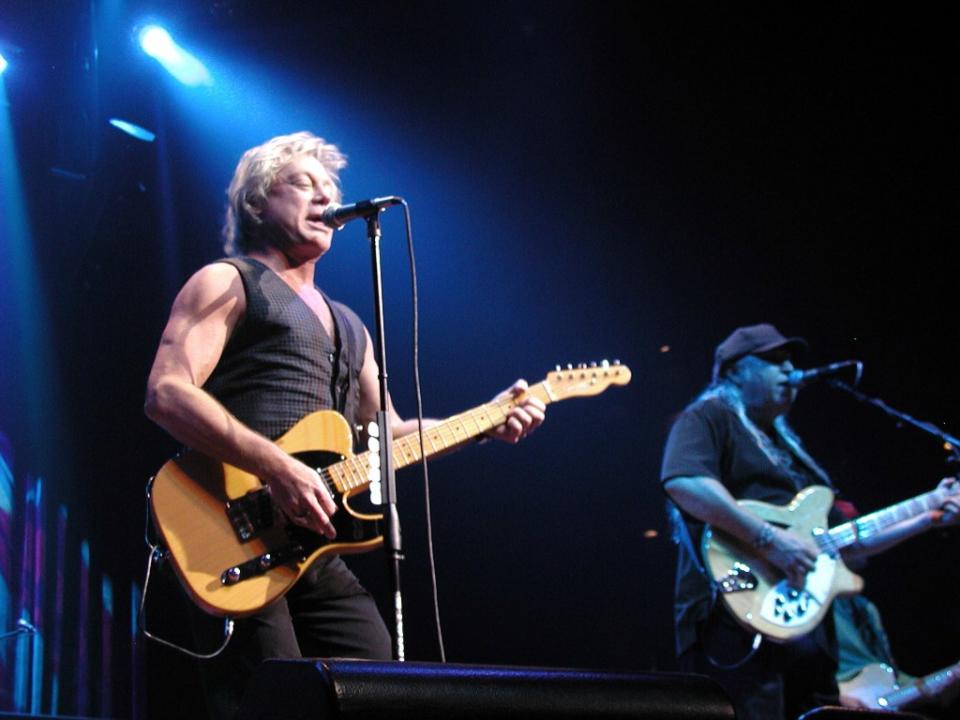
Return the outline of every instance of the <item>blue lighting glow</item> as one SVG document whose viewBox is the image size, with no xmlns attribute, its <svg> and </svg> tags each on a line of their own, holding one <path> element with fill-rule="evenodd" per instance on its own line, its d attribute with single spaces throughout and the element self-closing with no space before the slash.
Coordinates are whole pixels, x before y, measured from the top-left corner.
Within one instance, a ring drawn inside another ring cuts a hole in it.
<svg viewBox="0 0 960 720">
<path fill-rule="evenodd" d="M 110 125 L 135 138 L 147 142 L 153 142 L 156 137 L 155 133 L 133 123 L 117 118 L 112 118 L 108 121 Z"/>
<path fill-rule="evenodd" d="M 7 69 L 8 65 L 8 63 L 1 53 L 0 55 L 0 74 L 4 74 L 2 73 Z"/>
<path fill-rule="evenodd" d="M 54 372 L 50 362 L 54 355 L 48 329 L 50 325 L 40 279 L 34 241 L 22 183 L 5 82 L 0 78 L 0 337 L 15 337 L 18 341 L 0 349 L 0 364 L 3 373 L 10 373 L 21 386 L 30 388 L 22 421 L 26 431 L 32 434 L 42 431 L 52 422 L 47 410 L 56 406 Z"/>
<path fill-rule="evenodd" d="M 201 61 L 178 45 L 164 28 L 154 25 L 148 25 L 141 30 L 138 37 L 142 50 L 155 59 L 174 77 L 183 84 L 190 86 L 213 86 L 213 78 Z"/>
</svg>

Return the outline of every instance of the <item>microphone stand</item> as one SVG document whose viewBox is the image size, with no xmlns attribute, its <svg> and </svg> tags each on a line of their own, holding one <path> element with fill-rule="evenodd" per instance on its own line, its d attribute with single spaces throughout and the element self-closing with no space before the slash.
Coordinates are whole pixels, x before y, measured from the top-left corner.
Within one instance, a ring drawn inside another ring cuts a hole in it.
<svg viewBox="0 0 960 720">
<path fill-rule="evenodd" d="M 405 659 L 402 600 L 400 578 L 400 564 L 403 556 L 392 449 L 392 432 L 387 403 L 388 396 L 384 312 L 382 285 L 380 242 L 381 235 L 380 214 L 384 208 L 373 207 L 365 215 L 367 234 L 371 249 L 376 334 L 377 338 L 375 356 L 379 369 L 379 409 L 375 416 L 379 432 L 379 481 L 384 509 L 385 527 L 384 537 L 393 584 L 393 600 L 395 625 L 394 642 L 394 657 L 402 663 Z"/>
<path fill-rule="evenodd" d="M 882 399 L 869 396 L 849 385 L 839 380 L 830 380 L 830 384 L 851 394 L 858 400 L 875 406 L 885 413 L 901 422 L 907 423 L 939 439 L 950 450 L 952 463 L 960 463 L 960 439 L 953 436 L 941 430 L 931 423 L 919 420 L 906 413 L 893 408 L 886 403 Z"/>
</svg>

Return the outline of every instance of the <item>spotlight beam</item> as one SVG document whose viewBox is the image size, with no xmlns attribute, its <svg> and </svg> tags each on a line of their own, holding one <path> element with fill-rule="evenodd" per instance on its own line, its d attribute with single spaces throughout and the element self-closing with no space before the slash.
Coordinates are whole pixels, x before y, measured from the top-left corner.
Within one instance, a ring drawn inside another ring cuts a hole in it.
<svg viewBox="0 0 960 720">
<path fill-rule="evenodd" d="M 107 122 L 112 126 L 125 133 L 139 140 L 146 142 L 153 142 L 156 138 L 156 134 L 139 125 L 117 118 L 112 118 Z"/>
<path fill-rule="evenodd" d="M 155 59 L 174 77 L 184 85 L 193 86 L 213 86 L 213 78 L 201 61 L 178 45 L 171 36 L 168 31 L 158 25 L 148 25 L 141 30 L 138 36 L 140 45 L 144 52 Z"/>
</svg>

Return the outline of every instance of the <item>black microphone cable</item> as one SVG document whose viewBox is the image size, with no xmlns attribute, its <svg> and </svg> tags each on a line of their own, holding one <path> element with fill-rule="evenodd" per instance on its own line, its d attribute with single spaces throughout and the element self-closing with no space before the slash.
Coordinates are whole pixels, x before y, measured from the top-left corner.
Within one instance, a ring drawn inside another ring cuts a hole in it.
<svg viewBox="0 0 960 720">
<path fill-rule="evenodd" d="M 440 615 L 438 585 L 435 560 L 430 492 L 429 473 L 424 440 L 422 389 L 419 368 L 419 325 L 418 288 L 411 216 L 408 204 L 404 199 L 400 198 L 404 213 L 411 281 L 412 303 L 412 358 L 421 464 L 423 475 L 428 561 L 434 610 L 434 617 L 441 663 L 447 663 Z"/>
</svg>

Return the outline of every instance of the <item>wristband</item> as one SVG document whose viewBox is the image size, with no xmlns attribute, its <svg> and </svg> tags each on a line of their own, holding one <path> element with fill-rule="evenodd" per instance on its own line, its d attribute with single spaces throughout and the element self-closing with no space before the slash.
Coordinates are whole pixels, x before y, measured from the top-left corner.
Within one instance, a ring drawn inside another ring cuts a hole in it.
<svg viewBox="0 0 960 720">
<path fill-rule="evenodd" d="M 752 542 L 753 547 L 757 549 L 763 549 L 769 546 L 773 539 L 774 533 L 774 529 L 772 525 L 766 522 L 761 530 Z"/>
</svg>

